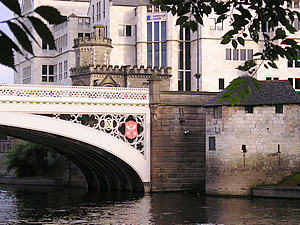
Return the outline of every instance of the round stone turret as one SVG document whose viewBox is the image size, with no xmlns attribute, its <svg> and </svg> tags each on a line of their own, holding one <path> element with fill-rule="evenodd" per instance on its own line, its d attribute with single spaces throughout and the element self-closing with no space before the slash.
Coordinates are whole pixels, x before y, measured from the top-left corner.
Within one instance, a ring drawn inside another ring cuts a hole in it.
<svg viewBox="0 0 300 225">
<path fill-rule="evenodd" d="M 95 25 L 94 28 L 94 35 L 90 38 L 84 37 L 86 38 L 78 38 L 74 39 L 74 46 L 76 58 L 76 67 L 82 66 L 93 65 L 109 65 L 110 63 L 110 55 L 112 47 L 112 40 L 109 38 L 105 37 L 105 27 L 102 25 Z"/>
</svg>

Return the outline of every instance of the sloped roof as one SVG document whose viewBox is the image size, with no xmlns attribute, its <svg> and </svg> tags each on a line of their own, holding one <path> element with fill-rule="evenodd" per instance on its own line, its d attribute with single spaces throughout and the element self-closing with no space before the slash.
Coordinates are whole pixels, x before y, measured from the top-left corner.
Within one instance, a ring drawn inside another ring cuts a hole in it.
<svg viewBox="0 0 300 225">
<path fill-rule="evenodd" d="M 112 0 L 113 4 L 116 5 L 130 6 L 134 6 L 145 5 L 151 4 L 152 0 Z"/>
<path fill-rule="evenodd" d="M 270 80 L 266 81 L 259 81 L 260 85 L 260 89 L 256 89 L 250 81 L 250 85 L 251 95 L 246 99 L 241 99 L 240 105 L 265 105 L 288 104 L 300 104 L 300 96 L 293 88 L 287 80 Z M 230 105 L 229 101 L 218 102 L 219 97 L 227 90 L 224 90 L 216 96 L 208 101 L 208 102 L 204 105 L 208 107 L 213 106 L 221 106 Z"/>
</svg>

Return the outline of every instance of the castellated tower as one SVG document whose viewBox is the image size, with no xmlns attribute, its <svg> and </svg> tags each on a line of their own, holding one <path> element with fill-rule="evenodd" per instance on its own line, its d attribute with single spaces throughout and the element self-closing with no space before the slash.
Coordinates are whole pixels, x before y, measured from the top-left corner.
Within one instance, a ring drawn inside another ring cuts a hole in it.
<svg viewBox="0 0 300 225">
<path fill-rule="evenodd" d="M 76 60 L 75 67 L 70 69 L 71 73 L 72 85 L 79 86 L 91 86 L 114 87 L 124 87 L 139 88 L 148 87 L 148 79 L 155 73 L 162 80 L 161 85 L 165 90 L 169 90 L 170 87 L 171 67 L 163 68 L 139 66 L 117 65 L 114 66 L 110 65 L 110 55 L 112 48 L 112 39 L 105 37 L 105 27 L 102 25 L 94 25 L 94 34 L 92 37 L 78 38 L 74 39 L 74 47 Z"/>
<path fill-rule="evenodd" d="M 78 38 L 74 40 L 74 45 L 76 61 L 76 67 L 79 67 L 91 65 L 95 66 L 98 65 L 109 65 L 110 63 L 110 54 L 112 47 L 111 43 L 112 43 L 111 39 L 105 37 L 105 27 L 102 25 L 95 25 L 94 28 L 94 34 L 95 35 L 90 38 L 84 37 L 86 38 Z"/>
</svg>

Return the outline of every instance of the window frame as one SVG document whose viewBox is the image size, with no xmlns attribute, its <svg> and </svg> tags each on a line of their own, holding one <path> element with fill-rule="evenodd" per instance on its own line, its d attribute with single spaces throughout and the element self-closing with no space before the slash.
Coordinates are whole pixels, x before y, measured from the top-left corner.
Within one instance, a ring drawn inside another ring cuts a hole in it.
<svg viewBox="0 0 300 225">
<path fill-rule="evenodd" d="M 254 109 L 253 105 L 248 105 L 244 106 L 245 108 L 245 113 L 253 114 Z"/>
<path fill-rule="evenodd" d="M 283 104 L 279 104 L 275 105 L 275 113 L 278 114 L 283 114 Z"/>
<path fill-rule="evenodd" d="M 210 137 L 209 138 L 208 143 L 209 141 L 208 150 L 211 151 L 216 151 L 216 139 L 214 136 Z"/>
</svg>

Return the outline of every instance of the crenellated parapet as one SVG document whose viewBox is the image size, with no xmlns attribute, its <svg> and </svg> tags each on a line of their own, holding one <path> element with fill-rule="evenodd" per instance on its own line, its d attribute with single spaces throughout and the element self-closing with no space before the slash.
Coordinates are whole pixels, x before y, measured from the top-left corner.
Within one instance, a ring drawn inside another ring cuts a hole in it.
<svg viewBox="0 0 300 225">
<path fill-rule="evenodd" d="M 101 37 L 97 38 L 94 36 L 90 37 L 92 38 L 86 38 L 88 37 L 82 38 L 75 38 L 74 40 L 74 44 L 73 48 L 79 47 L 92 46 L 104 46 L 111 47 L 112 45 L 112 40 L 109 38 L 105 37 Z"/>
<path fill-rule="evenodd" d="M 87 66 L 83 66 L 71 68 L 71 77 L 84 75 L 88 74 L 99 75 L 119 75 L 123 76 L 125 75 L 134 77 L 135 76 L 142 77 L 144 76 L 145 78 L 153 74 L 157 74 L 159 76 L 163 79 L 167 79 L 171 77 L 171 67 L 163 68 L 165 67 L 152 67 L 148 66 L 146 67 L 142 65 L 138 67 L 137 65 L 131 66 L 124 66 L 114 65 L 116 66 L 111 65 L 107 66 L 108 65 L 96 65 L 95 68 L 92 64 Z"/>
</svg>

